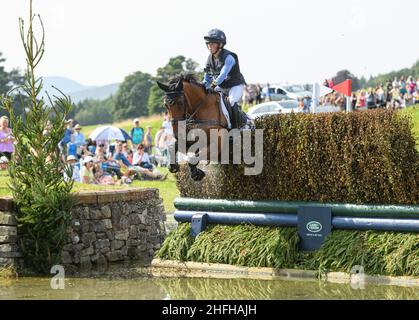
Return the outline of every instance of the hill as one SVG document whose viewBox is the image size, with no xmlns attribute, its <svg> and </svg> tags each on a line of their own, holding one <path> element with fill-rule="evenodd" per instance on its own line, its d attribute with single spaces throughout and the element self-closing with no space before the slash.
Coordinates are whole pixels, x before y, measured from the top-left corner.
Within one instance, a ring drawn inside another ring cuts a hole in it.
<svg viewBox="0 0 419 320">
<path fill-rule="evenodd" d="M 56 76 L 58 77 L 43 77 L 43 88 L 40 95 L 47 101 L 46 90 L 50 95 L 50 96 L 59 94 L 52 86 L 56 87 L 64 93 L 70 96 L 73 102 L 77 103 L 85 99 L 104 100 L 117 92 L 119 85 L 118 83 L 111 84 L 103 86 L 87 86 L 68 78 L 62 77 Z"/>
</svg>

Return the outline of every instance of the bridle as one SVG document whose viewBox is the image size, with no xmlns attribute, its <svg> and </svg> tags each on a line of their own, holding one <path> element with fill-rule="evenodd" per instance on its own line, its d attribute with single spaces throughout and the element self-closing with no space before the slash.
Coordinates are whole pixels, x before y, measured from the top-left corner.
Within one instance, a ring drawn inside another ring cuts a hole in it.
<svg viewBox="0 0 419 320">
<path fill-rule="evenodd" d="M 183 89 L 178 91 L 170 91 L 166 93 L 164 100 L 165 105 L 168 110 L 170 106 L 175 104 L 179 96 L 181 97 L 181 101 L 183 112 L 183 117 L 173 118 L 171 120 L 172 125 L 177 125 L 181 121 L 186 121 L 186 128 L 199 125 L 218 125 L 224 128 L 228 128 L 222 124 L 220 120 L 200 119 L 195 119 L 195 117 L 200 108 L 203 106 L 208 97 L 209 93 L 206 93 L 205 97 L 194 106 L 191 109 L 193 113 L 188 113 L 188 105 L 190 105 L 186 98 Z M 217 99 L 217 100 L 219 104 L 219 100 Z"/>
</svg>

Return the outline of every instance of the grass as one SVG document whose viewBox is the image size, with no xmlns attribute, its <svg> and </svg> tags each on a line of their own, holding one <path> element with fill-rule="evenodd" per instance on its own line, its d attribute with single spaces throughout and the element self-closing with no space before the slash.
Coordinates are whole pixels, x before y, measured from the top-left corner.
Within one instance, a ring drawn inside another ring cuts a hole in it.
<svg viewBox="0 0 419 320">
<path fill-rule="evenodd" d="M 190 223 L 181 223 L 178 228 L 169 234 L 157 254 L 159 258 L 169 260 L 192 261 L 210 263 L 220 263 L 253 267 L 292 268 L 314 270 L 318 270 L 320 277 L 323 273 L 333 271 L 350 272 L 355 265 L 363 266 L 366 274 L 373 274 L 399 276 L 419 276 L 419 235 L 411 233 L 336 230 L 329 236 L 319 250 L 312 252 L 300 252 L 298 248 L 298 240 L 297 228 L 261 227 L 250 225 L 225 226 L 221 225 L 213 225 L 194 239 L 190 236 Z"/>
<path fill-rule="evenodd" d="M 166 180 L 162 181 L 157 180 L 149 181 L 142 181 L 134 180 L 133 184 L 127 185 L 117 185 L 113 186 L 103 185 L 94 185 L 78 183 L 75 183 L 73 189 L 74 192 L 84 191 L 107 190 L 118 190 L 132 188 L 155 188 L 159 189 L 160 196 L 163 200 L 164 207 L 166 213 L 172 213 L 175 209 L 173 203 L 175 197 L 179 196 L 179 192 L 176 186 L 176 182 L 174 174 L 169 173 Z M 7 184 L 8 184 L 9 178 L 7 170 L 2 170 L 0 173 L 0 196 L 12 196 L 11 192 Z M 163 173 L 167 173 L 168 169 L 159 167 L 158 170 Z"/>
</svg>

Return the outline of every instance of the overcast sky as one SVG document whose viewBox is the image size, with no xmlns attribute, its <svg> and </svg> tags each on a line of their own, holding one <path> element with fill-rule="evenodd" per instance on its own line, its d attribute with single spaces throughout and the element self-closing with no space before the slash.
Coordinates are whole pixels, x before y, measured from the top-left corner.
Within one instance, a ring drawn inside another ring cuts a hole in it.
<svg viewBox="0 0 419 320">
<path fill-rule="evenodd" d="M 193 58 L 202 68 L 208 54 L 202 37 L 209 29 L 218 28 L 224 30 L 227 36 L 227 48 L 239 55 L 241 70 L 248 82 L 315 82 L 334 75 L 338 70 L 346 68 L 358 76 L 382 73 L 412 65 L 419 57 L 418 25 L 419 1 L 415 0 L 257 0 L 82 0 L 33 0 L 34 12 L 39 13 L 43 19 L 46 31 L 46 52 L 38 71 L 38 75 L 67 77 L 86 85 L 103 85 L 122 81 L 125 76 L 138 70 L 155 75 L 157 68 L 165 65 L 171 56 L 182 55 Z M 18 17 L 28 20 L 28 0 L 0 0 L 0 51 L 6 59 L 6 68 L 24 68 L 25 62 L 19 36 Z"/>
</svg>

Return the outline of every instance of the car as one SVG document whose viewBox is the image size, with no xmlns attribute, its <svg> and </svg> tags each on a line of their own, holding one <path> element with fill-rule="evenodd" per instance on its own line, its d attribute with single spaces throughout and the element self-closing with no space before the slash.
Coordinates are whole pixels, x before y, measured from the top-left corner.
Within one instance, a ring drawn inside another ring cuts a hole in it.
<svg viewBox="0 0 419 320">
<path fill-rule="evenodd" d="M 307 90 L 309 87 L 302 85 L 284 85 L 274 84 L 267 87 L 267 86 L 262 89 L 262 99 L 266 99 L 269 91 L 270 100 L 275 101 L 288 100 L 293 99 L 298 100 L 299 98 L 312 97 L 312 92 Z"/>
<path fill-rule="evenodd" d="M 298 112 L 302 112 L 302 110 L 298 109 L 298 102 L 295 100 L 285 100 L 283 101 L 274 101 L 262 103 L 254 106 L 249 109 L 247 113 L 250 118 L 254 119 L 257 117 L 278 114 L 285 113 Z"/>
</svg>

